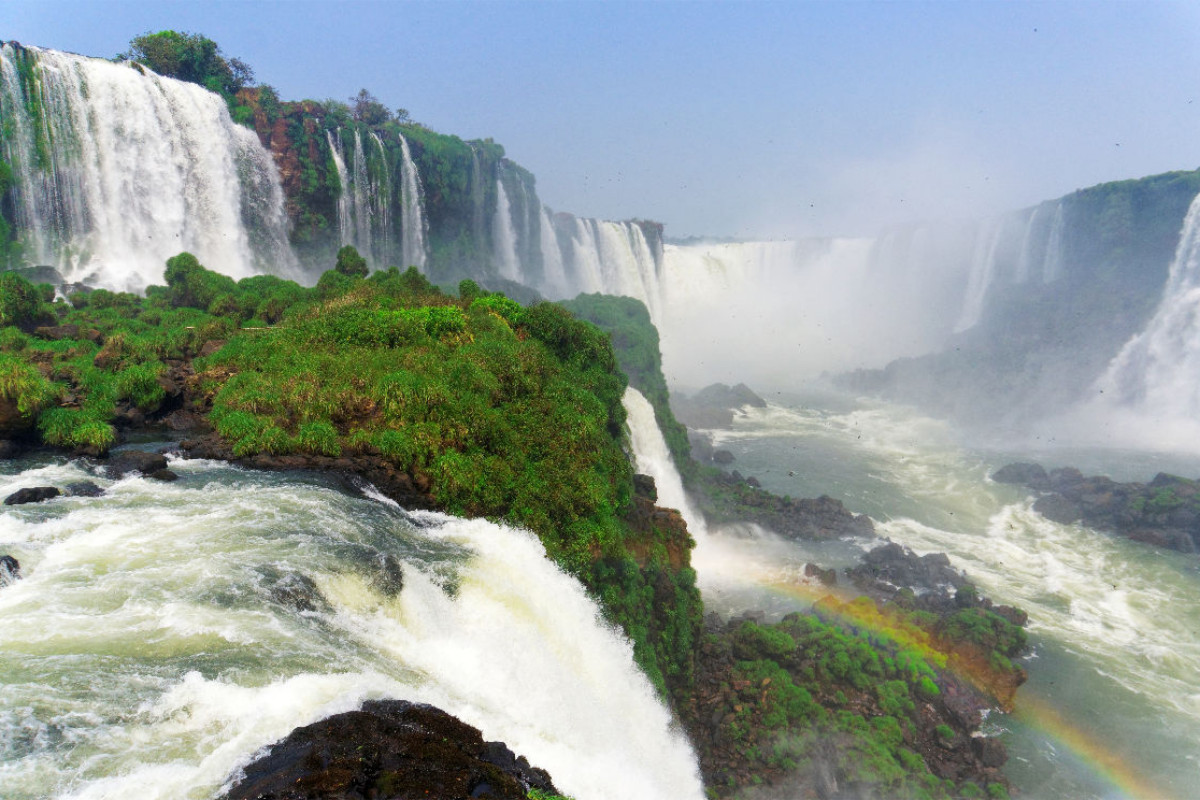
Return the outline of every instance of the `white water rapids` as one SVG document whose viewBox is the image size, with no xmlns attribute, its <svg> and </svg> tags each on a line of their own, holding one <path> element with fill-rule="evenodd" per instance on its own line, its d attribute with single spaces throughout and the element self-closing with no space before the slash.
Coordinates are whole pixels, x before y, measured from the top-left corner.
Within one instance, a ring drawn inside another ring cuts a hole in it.
<svg viewBox="0 0 1200 800">
<path fill-rule="evenodd" d="M 0 590 L 0 792 L 6 798 L 208 798 L 261 748 L 326 715 L 356 708 L 365 698 L 395 697 L 436 704 L 549 771 L 560 789 L 576 798 L 699 798 L 703 794 L 690 748 L 633 662 L 630 643 L 603 623 L 580 585 L 549 563 L 537 538 L 523 531 L 428 513 L 408 514 L 389 502 L 351 497 L 307 475 L 248 472 L 215 462 L 179 461 L 171 466 L 182 478 L 170 485 L 139 478 L 108 481 L 82 464 L 60 460 L 4 463 L 0 495 L 24 487 L 93 479 L 107 490 L 100 498 L 61 497 L 42 504 L 6 507 L 0 515 L 0 550 L 19 558 L 24 578 Z M 389 595 L 384 566 L 390 558 L 402 563 L 403 589 Z M 292 598 L 307 596 L 309 610 Z"/>
</svg>

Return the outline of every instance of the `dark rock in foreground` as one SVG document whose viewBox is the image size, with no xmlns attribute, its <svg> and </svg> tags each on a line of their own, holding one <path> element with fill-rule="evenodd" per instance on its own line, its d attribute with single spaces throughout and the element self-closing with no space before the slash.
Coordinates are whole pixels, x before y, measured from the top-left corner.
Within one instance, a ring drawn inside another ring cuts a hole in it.
<svg viewBox="0 0 1200 800">
<path fill-rule="evenodd" d="M 51 499 L 60 495 L 61 493 L 59 489 L 55 487 L 27 487 L 18 490 L 6 497 L 3 501 L 4 505 L 17 505 L 42 502 Z"/>
<path fill-rule="evenodd" d="M 1038 464 L 1011 464 L 997 471 L 992 478 L 998 482 L 1020 485 L 1041 493 L 1033 509 L 1050 520 L 1063 524 L 1082 523 L 1090 527 L 1123 535 L 1135 540 L 1184 552 L 1200 552 L 1200 482 L 1160 472 L 1150 483 L 1120 483 L 1103 476 L 1084 477 L 1079 470 L 1068 467 L 1046 471 Z"/>
<path fill-rule="evenodd" d="M 339 714 L 292 732 L 286 739 L 272 746 L 267 754 L 245 768 L 243 776 L 225 796 L 229 800 L 360 800 L 364 798 L 407 800 L 411 798 L 487 798 L 525 800 L 531 788 L 557 794 L 549 775 L 514 754 L 501 742 L 484 742 L 479 730 L 434 707 L 395 700 L 365 702 L 361 710 Z"/>
</svg>

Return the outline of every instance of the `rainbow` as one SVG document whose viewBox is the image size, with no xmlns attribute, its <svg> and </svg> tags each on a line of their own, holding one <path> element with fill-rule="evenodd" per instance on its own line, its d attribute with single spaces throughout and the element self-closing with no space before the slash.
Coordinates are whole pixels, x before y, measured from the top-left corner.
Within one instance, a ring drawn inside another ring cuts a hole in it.
<svg viewBox="0 0 1200 800">
<path fill-rule="evenodd" d="M 1124 797 L 1139 800 L 1175 800 L 1176 795 L 1164 790 L 1133 768 L 1118 754 L 1067 721 L 1049 701 L 1025 689 L 1011 713 L 1014 719 L 1050 738 L 1058 746 L 1073 756 L 1099 782 L 1107 785 Z M 892 639 L 898 644 L 917 651 L 931 663 L 947 669 L 947 660 L 945 654 L 933 648 L 928 640 L 888 625 L 887 620 L 872 607 L 847 603 L 839 607 L 839 615 L 859 627 Z M 853 598 L 852 594 L 829 587 L 814 585 L 776 574 L 769 576 L 760 572 L 758 576 L 747 580 L 768 593 L 809 604 L 813 604 L 831 596 L 842 603 Z M 973 676 L 955 671 L 959 677 L 979 685 Z"/>
</svg>

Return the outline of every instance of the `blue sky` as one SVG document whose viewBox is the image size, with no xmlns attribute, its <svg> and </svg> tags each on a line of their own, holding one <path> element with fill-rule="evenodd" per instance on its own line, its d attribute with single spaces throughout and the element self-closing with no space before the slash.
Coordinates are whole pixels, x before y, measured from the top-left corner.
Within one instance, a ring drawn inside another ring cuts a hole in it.
<svg viewBox="0 0 1200 800">
<path fill-rule="evenodd" d="M 975 216 L 1028 205 L 1100 182 L 1200 166 L 1200 4 L 1141 2 L 341 2 L 74 2 L 7 0 L 0 9 L 0 37 L 90 55 L 111 57 L 139 33 L 167 28 L 203 33 L 254 67 L 258 80 L 276 86 L 284 99 L 347 99 L 363 87 L 436 130 L 469 138 L 491 137 L 537 176 L 542 201 L 558 210 L 608 218 L 646 217 L 664 221 L 670 234 L 762 237 L 865 234 L 887 225 L 924 219 Z"/>
</svg>

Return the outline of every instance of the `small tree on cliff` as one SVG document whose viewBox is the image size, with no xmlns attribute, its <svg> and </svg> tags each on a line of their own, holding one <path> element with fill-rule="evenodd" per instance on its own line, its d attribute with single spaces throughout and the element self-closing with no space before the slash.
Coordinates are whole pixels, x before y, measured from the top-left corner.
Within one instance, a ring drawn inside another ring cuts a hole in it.
<svg viewBox="0 0 1200 800">
<path fill-rule="evenodd" d="M 392 117 L 391 112 L 371 93 L 363 87 L 356 96 L 351 98 L 352 115 L 355 120 L 371 126 L 381 125 L 389 121 Z"/>
<path fill-rule="evenodd" d="M 131 40 L 129 52 L 120 54 L 118 58 L 142 63 L 159 74 L 198 84 L 222 95 L 228 100 L 234 97 L 239 90 L 253 84 L 253 70 L 244 62 L 237 58 L 225 58 L 216 42 L 202 35 L 166 30 L 155 33 L 146 33 Z"/>
</svg>

